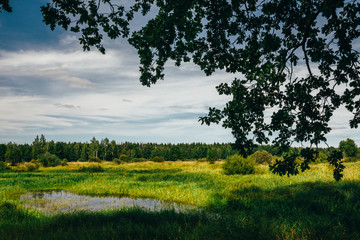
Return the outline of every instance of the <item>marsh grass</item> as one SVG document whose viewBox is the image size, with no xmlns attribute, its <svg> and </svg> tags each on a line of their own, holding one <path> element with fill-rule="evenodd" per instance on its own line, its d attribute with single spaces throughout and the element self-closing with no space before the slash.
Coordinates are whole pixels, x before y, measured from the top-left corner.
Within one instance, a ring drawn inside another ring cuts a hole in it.
<svg viewBox="0 0 360 240">
<path fill-rule="evenodd" d="M 339 183 L 333 180 L 331 168 L 326 164 L 316 164 L 308 171 L 292 177 L 281 177 L 271 174 L 265 166 L 257 166 L 254 175 L 225 175 L 221 167 L 222 162 L 218 161 L 213 164 L 187 161 L 189 162 L 164 162 L 160 163 L 150 162 L 118 164 L 112 163 L 100 163 L 104 171 L 92 173 L 78 171 L 80 167 L 89 166 L 85 163 L 71 163 L 67 166 L 40 168 L 35 172 L 0 172 L 0 238 L 7 239 L 360 239 L 360 167 L 360 163 L 346 163 L 345 176 Z M 123 196 L 149 198 L 198 206 L 206 210 L 206 213 L 197 211 L 182 213 L 171 211 L 148 212 L 134 208 L 93 213 L 85 212 L 77 212 L 49 217 L 38 211 L 24 207 L 19 195 L 32 190 L 42 190 L 44 189 L 59 189 L 68 190 L 75 193 L 102 196 Z"/>
</svg>

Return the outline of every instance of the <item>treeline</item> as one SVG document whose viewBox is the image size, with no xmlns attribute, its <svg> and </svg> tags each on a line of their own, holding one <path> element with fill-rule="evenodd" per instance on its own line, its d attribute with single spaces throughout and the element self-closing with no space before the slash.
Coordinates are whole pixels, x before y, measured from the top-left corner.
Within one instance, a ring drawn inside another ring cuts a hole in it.
<svg viewBox="0 0 360 240">
<path fill-rule="evenodd" d="M 31 144 L 17 144 L 11 142 L 7 144 L 0 144 L 0 161 L 14 164 L 22 162 L 29 162 L 34 159 L 38 159 L 47 152 L 61 159 L 65 159 L 68 161 L 90 161 L 95 159 L 99 160 L 112 161 L 118 158 L 127 159 L 130 161 L 138 159 L 143 160 L 150 160 L 159 157 L 166 161 L 172 161 L 192 159 L 192 160 L 208 158 L 219 159 L 224 159 L 238 153 L 235 149 L 233 149 L 230 143 L 215 143 L 211 144 L 197 143 L 166 144 L 146 143 L 130 143 L 132 142 L 117 143 L 113 140 L 111 141 L 107 138 L 98 140 L 94 137 L 88 142 L 84 143 L 74 142 L 61 142 L 47 141 L 44 135 L 37 136 Z M 359 151 L 353 140 L 349 139 L 345 141 L 341 141 L 339 147 L 343 151 L 345 156 L 355 156 Z M 282 153 L 274 146 L 267 145 L 260 146 L 254 151 L 266 151 L 275 156 L 281 156 Z M 335 147 L 328 148 L 319 148 L 320 157 L 325 159 Z M 292 148 L 291 151 L 300 152 L 302 148 Z"/>
<path fill-rule="evenodd" d="M 160 157 L 167 161 L 171 161 L 191 159 L 199 159 L 207 157 L 208 152 L 216 152 L 217 157 L 223 159 L 238 152 L 232 149 L 231 144 L 217 143 L 211 144 L 197 143 L 185 144 L 187 143 L 175 144 L 138 143 L 125 142 L 123 143 L 117 143 L 113 140 L 111 141 L 107 138 L 98 140 L 94 137 L 88 142 L 84 143 L 74 142 L 62 142 L 46 141 L 45 136 L 41 135 L 36 137 L 32 144 L 17 144 L 11 142 L 7 144 L 0 144 L 0 161 L 6 161 L 14 163 L 18 163 L 24 161 L 29 162 L 33 159 L 39 159 L 41 155 L 48 153 L 56 155 L 60 159 L 65 159 L 68 161 L 88 161 L 95 158 L 107 161 L 111 161 L 116 158 L 126 155 L 130 159 L 152 159 L 155 157 Z"/>
</svg>

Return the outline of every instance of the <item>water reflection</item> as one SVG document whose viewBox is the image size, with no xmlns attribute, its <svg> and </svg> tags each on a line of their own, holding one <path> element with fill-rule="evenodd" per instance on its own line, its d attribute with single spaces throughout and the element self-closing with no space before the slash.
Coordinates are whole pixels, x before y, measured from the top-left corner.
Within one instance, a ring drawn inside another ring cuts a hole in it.
<svg viewBox="0 0 360 240">
<path fill-rule="evenodd" d="M 142 198 L 134 199 L 125 197 L 121 197 L 105 196 L 107 197 L 80 195 L 63 190 L 61 191 L 48 191 L 30 192 L 21 196 L 25 206 L 37 209 L 43 212 L 52 214 L 55 213 L 81 211 L 91 211 L 112 210 L 127 207 L 137 207 L 151 211 L 157 211 L 166 209 L 170 210 L 174 210 L 177 212 L 193 209 L 193 207 L 151 199 L 140 199 Z"/>
</svg>

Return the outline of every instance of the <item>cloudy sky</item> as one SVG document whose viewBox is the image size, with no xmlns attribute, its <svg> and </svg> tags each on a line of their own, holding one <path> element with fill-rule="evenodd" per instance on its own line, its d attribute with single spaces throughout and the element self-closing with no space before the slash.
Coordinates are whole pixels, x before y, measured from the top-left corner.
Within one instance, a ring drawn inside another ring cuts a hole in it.
<svg viewBox="0 0 360 240">
<path fill-rule="evenodd" d="M 233 142 L 234 140 L 229 130 L 224 129 L 220 126 L 202 126 L 198 121 L 198 117 L 206 115 L 209 107 L 222 107 L 228 98 L 218 95 L 215 88 L 219 83 L 231 81 L 235 77 L 219 71 L 208 78 L 195 65 L 187 64 L 179 68 L 169 64 L 166 69 L 165 79 L 149 88 L 140 84 L 138 71 L 139 61 L 136 51 L 123 40 L 105 40 L 106 54 L 102 55 L 96 50 L 89 52 L 83 52 L 76 35 L 60 30 L 51 31 L 42 21 L 40 10 L 41 1 L 13 0 L 13 13 L 0 13 L 0 143 L 6 143 L 10 141 L 21 143 L 31 143 L 36 135 L 44 134 L 47 140 L 62 141 L 88 141 L 94 136 L 98 139 L 107 137 L 116 141 L 177 143 L 182 142 Z M 337 146 L 340 141 L 349 137 L 355 140 L 360 145 L 360 130 L 351 130 L 348 126 L 348 120 L 351 116 L 347 111 L 339 110 L 331 123 L 333 130 L 327 137 L 329 145 Z"/>
</svg>

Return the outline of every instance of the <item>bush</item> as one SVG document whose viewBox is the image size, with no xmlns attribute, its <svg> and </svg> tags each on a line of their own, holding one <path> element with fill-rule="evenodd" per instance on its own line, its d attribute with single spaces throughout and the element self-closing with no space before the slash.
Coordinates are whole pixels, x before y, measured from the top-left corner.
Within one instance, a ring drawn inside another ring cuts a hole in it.
<svg viewBox="0 0 360 240">
<path fill-rule="evenodd" d="M 218 161 L 218 152 L 214 149 L 208 149 L 207 154 L 207 158 L 206 156 L 207 161 L 211 164 L 214 164 L 217 159 Z"/>
<path fill-rule="evenodd" d="M 30 171 L 31 172 L 36 170 L 39 169 L 40 165 L 39 164 L 28 162 L 30 163 L 26 163 L 24 164 L 26 167 L 27 171 Z"/>
<path fill-rule="evenodd" d="M 17 165 L 12 167 L 13 170 L 17 172 L 23 172 L 27 171 L 26 166 L 23 164 L 19 164 Z"/>
<path fill-rule="evenodd" d="M 262 151 L 257 151 L 250 156 L 250 158 L 254 160 L 256 164 L 260 164 L 269 165 L 273 163 L 274 161 L 274 156 L 266 151 L 264 150 Z"/>
<path fill-rule="evenodd" d="M 32 172 L 39 169 L 40 165 L 41 164 L 29 162 L 28 163 L 24 163 L 25 167 L 26 167 L 26 171 L 31 172 Z"/>
<path fill-rule="evenodd" d="M 36 164 L 40 166 L 40 164 L 39 160 L 33 159 L 29 162 L 32 163 Z"/>
<path fill-rule="evenodd" d="M 322 163 L 327 161 L 327 155 L 325 153 L 321 152 L 319 152 L 319 153 L 315 160 L 315 163 Z"/>
<path fill-rule="evenodd" d="M 0 162 L 0 172 L 2 172 L 7 171 L 12 169 L 6 165 L 7 164 L 1 161 Z"/>
<path fill-rule="evenodd" d="M 26 172 L 24 171 L 32 172 L 38 169 L 40 165 L 35 163 L 30 162 L 26 162 L 24 163 L 18 164 L 15 168 L 14 166 L 14 170 L 18 172 Z"/>
<path fill-rule="evenodd" d="M 243 175 L 256 173 L 255 172 L 255 162 L 253 159 L 249 158 L 245 158 L 239 155 L 234 155 L 227 158 L 222 166 L 223 170 L 226 175 L 243 174 Z"/>
<path fill-rule="evenodd" d="M 125 162 L 129 162 L 130 161 L 130 157 L 129 159 L 128 155 L 124 154 L 121 154 L 119 158 L 121 160 L 119 161 Z"/>
<path fill-rule="evenodd" d="M 121 164 L 121 160 L 119 158 L 115 158 L 114 157 L 113 162 L 117 164 Z"/>
<path fill-rule="evenodd" d="M 102 172 L 105 170 L 100 166 L 102 165 L 97 164 L 93 164 L 88 166 L 83 166 L 78 169 L 79 172 L 92 172 L 90 173 L 98 172 Z"/>
<path fill-rule="evenodd" d="M 164 162 L 164 158 L 162 157 L 156 156 L 151 159 L 153 162 Z"/>
<path fill-rule="evenodd" d="M 61 166 L 67 166 L 68 164 L 67 165 L 68 161 L 65 157 L 61 162 Z"/>
<path fill-rule="evenodd" d="M 88 161 L 90 162 L 94 162 L 99 163 L 101 162 L 101 159 L 97 157 L 90 157 Z"/>
<path fill-rule="evenodd" d="M 41 155 L 39 159 L 38 158 L 39 163 L 40 163 L 45 167 L 53 167 L 57 166 L 61 164 L 61 160 L 55 155 L 47 152 L 47 153 Z"/>
</svg>

